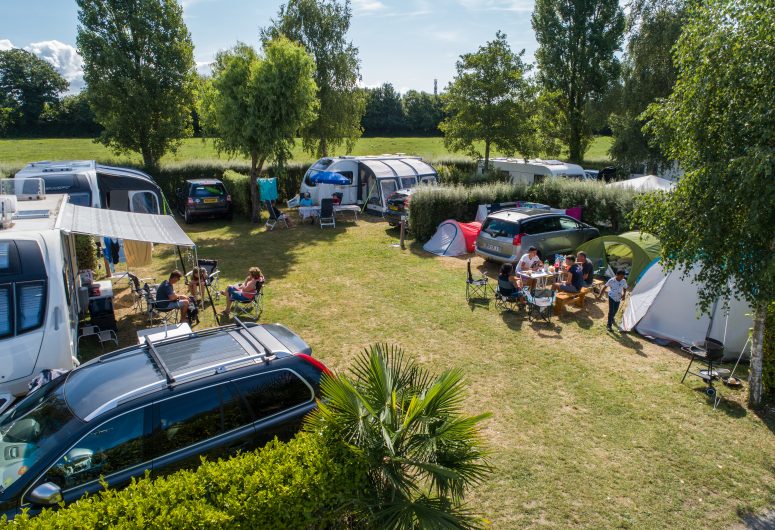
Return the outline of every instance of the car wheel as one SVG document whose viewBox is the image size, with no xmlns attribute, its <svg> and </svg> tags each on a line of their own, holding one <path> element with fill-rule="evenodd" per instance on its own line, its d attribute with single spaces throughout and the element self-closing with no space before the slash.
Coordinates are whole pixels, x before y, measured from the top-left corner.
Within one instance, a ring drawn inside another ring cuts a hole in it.
<svg viewBox="0 0 775 530">
<path fill-rule="evenodd" d="M 184 212 L 184 221 L 187 225 L 188 224 L 192 223 L 193 219 L 193 217 L 188 209 L 187 208 Z"/>
</svg>

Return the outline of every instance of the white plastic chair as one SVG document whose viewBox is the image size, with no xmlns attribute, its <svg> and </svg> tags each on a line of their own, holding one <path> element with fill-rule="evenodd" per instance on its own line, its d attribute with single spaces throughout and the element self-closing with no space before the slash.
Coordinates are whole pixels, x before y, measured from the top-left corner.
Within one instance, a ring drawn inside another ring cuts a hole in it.
<svg viewBox="0 0 775 530">
<path fill-rule="evenodd" d="M 81 330 L 81 334 L 78 339 L 79 348 L 81 340 L 87 337 L 96 337 L 99 342 L 101 349 L 104 349 L 104 343 L 109 342 L 113 342 L 118 347 L 118 340 L 115 331 L 111 330 L 106 330 L 102 331 L 98 326 L 94 325 L 84 326 Z"/>
</svg>

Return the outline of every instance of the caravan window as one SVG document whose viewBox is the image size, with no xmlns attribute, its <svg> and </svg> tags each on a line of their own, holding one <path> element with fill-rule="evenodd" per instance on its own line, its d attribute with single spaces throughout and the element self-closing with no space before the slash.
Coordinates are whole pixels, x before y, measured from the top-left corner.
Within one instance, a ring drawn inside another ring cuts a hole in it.
<svg viewBox="0 0 775 530">
<path fill-rule="evenodd" d="M 43 324 L 46 299 L 45 292 L 45 281 L 35 281 L 37 282 L 16 283 L 16 302 L 18 329 L 18 333 L 26 332 L 40 327 Z"/>
<path fill-rule="evenodd" d="M 0 337 L 21 334 L 41 327 L 44 321 L 47 296 L 47 276 L 42 254 L 38 245 L 33 241 L 0 241 L 0 281 L 4 282 L 0 288 Z"/>
<path fill-rule="evenodd" d="M 158 214 L 160 212 L 156 195 L 149 191 L 138 191 L 134 192 L 130 192 L 130 211 L 136 213 Z"/>
<path fill-rule="evenodd" d="M 401 187 L 404 188 L 409 188 L 413 187 L 417 184 L 417 180 L 416 177 L 401 177 Z"/>
<path fill-rule="evenodd" d="M 13 323 L 11 309 L 11 287 L 8 285 L 0 286 L 0 338 L 4 338 L 13 334 Z"/>
</svg>

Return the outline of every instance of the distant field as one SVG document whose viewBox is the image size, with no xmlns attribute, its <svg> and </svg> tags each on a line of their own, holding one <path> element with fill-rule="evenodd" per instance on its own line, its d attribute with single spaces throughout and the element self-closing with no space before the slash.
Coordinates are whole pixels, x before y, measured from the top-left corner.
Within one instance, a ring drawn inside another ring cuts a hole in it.
<svg viewBox="0 0 775 530">
<path fill-rule="evenodd" d="M 31 161 L 42 160 L 93 159 L 106 163 L 122 164 L 129 163 L 140 163 L 141 157 L 135 154 L 119 155 L 89 139 L 57 139 L 0 139 L 0 169 L 16 169 Z M 450 158 L 463 158 L 461 154 L 451 153 L 444 147 L 443 139 L 439 137 L 400 137 L 394 138 L 377 137 L 373 138 L 363 138 L 358 141 L 352 154 L 367 155 L 390 153 L 403 153 L 417 155 L 430 160 Z M 197 160 L 230 160 L 227 156 L 219 156 L 211 140 L 195 139 L 186 139 L 178 151 L 163 158 L 162 163 L 167 164 Z M 599 164 L 608 160 L 608 150 L 612 140 L 608 137 L 598 137 L 593 141 L 587 154 L 587 161 Z M 293 151 L 293 160 L 299 162 L 309 162 L 314 159 L 304 152 L 299 141 Z"/>
</svg>

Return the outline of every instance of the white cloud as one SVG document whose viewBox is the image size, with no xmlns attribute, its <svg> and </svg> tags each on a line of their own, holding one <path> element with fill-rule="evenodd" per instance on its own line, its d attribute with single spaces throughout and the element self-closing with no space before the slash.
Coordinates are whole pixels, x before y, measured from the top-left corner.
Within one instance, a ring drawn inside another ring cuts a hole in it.
<svg viewBox="0 0 775 530">
<path fill-rule="evenodd" d="M 52 65 L 70 84 L 70 93 L 79 92 L 85 85 L 83 78 L 83 60 L 77 52 L 76 48 L 71 45 L 55 40 L 51 40 L 32 43 L 24 48 Z"/>
<path fill-rule="evenodd" d="M 359 14 L 368 13 L 372 13 L 384 10 L 386 6 L 379 0 L 353 0 L 352 4 L 353 6 L 354 13 Z"/>
<path fill-rule="evenodd" d="M 6 39 L 0 39 L 0 51 L 11 50 L 9 49 L 15 48 L 14 47 L 10 40 Z"/>
<path fill-rule="evenodd" d="M 214 63 L 214 61 L 196 61 L 196 69 L 199 74 L 203 76 L 210 76 L 212 73 L 212 66 Z"/>
</svg>

